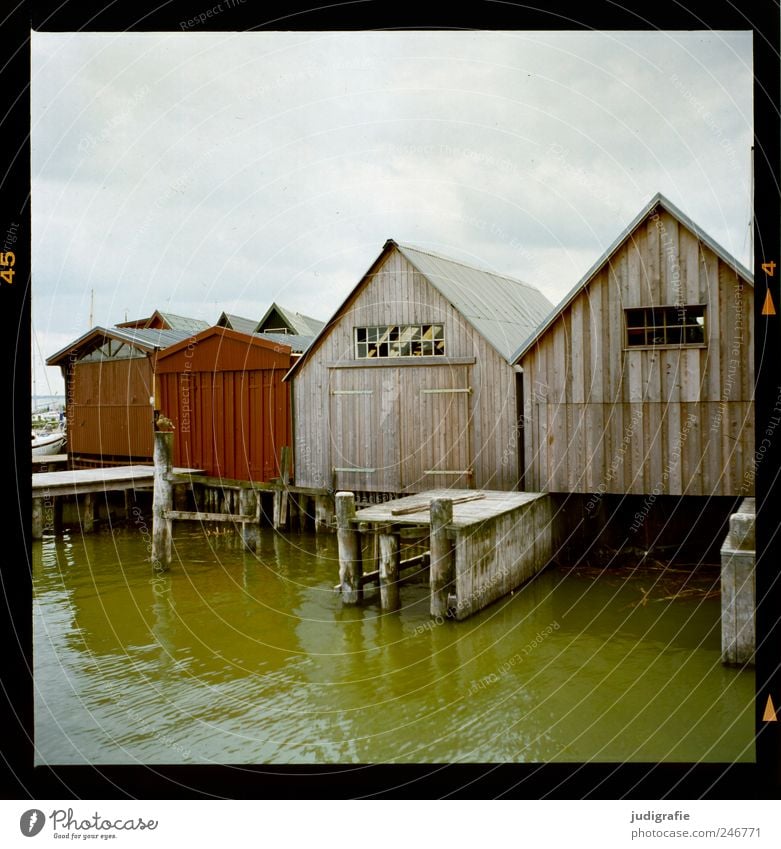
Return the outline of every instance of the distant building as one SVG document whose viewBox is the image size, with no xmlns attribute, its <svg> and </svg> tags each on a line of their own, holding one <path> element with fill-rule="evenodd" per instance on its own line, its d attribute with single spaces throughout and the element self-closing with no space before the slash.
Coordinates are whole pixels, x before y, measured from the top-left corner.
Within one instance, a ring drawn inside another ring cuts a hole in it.
<svg viewBox="0 0 781 849">
<path fill-rule="evenodd" d="M 196 333 L 210 326 L 207 321 L 178 315 L 171 313 L 156 310 L 150 317 L 127 321 L 114 326 L 121 328 L 178 330 Z"/>
<path fill-rule="evenodd" d="M 256 320 L 223 312 L 218 319 L 216 326 L 234 330 L 241 333 L 250 334 L 254 333 L 258 323 Z"/>
<path fill-rule="evenodd" d="M 109 466 L 151 462 L 153 449 L 153 428 L 155 395 L 154 376 L 156 359 L 159 351 L 190 336 L 188 331 L 144 328 L 117 327 L 109 328 L 95 327 L 46 360 L 48 366 L 60 366 L 66 389 L 67 445 L 73 467 Z"/>
<path fill-rule="evenodd" d="M 168 348 L 157 357 L 156 376 L 159 388 L 159 410 L 174 423 L 174 465 L 203 469 L 206 475 L 235 480 L 267 481 L 280 475 L 279 463 L 282 447 L 292 445 L 289 395 L 289 385 L 282 382 L 292 363 L 290 346 L 259 335 L 250 335 L 223 327 L 211 327 Z"/>
<path fill-rule="evenodd" d="M 522 406 L 512 356 L 551 310 L 553 305 L 534 286 L 389 240 L 376 260 L 285 378 L 293 383 L 296 485 L 381 493 L 415 492 L 439 486 L 515 489 L 521 475 L 518 420 Z"/>
<path fill-rule="evenodd" d="M 644 208 L 512 358 L 522 368 L 526 490 L 556 492 L 707 496 L 744 496 L 754 494 L 754 287 L 752 274 L 659 193 Z"/>
<path fill-rule="evenodd" d="M 254 332 L 258 333 L 289 334 L 313 338 L 321 331 L 325 323 L 319 320 L 282 307 L 273 302 L 256 326 Z"/>
</svg>

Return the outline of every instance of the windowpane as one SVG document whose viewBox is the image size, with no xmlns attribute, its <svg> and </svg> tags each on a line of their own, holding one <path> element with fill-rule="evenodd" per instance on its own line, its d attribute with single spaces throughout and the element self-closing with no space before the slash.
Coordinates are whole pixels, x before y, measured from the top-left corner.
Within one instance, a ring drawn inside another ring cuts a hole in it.
<svg viewBox="0 0 781 849">
<path fill-rule="evenodd" d="M 440 324 L 425 324 L 423 325 L 393 325 L 355 328 L 355 354 L 357 358 L 377 358 L 423 356 L 445 356 L 444 326 Z"/>
<path fill-rule="evenodd" d="M 706 343 L 705 328 L 705 307 L 701 305 L 678 305 L 678 306 L 635 308 L 625 310 L 626 346 L 663 346 L 702 345 Z"/>
</svg>

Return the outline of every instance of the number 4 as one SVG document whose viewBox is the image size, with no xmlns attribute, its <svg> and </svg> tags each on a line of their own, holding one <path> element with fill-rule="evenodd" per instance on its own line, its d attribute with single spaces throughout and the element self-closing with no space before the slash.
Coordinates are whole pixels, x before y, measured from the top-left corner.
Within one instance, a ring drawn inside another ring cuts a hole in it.
<svg viewBox="0 0 781 849">
<path fill-rule="evenodd" d="M 761 267 L 763 272 L 765 272 L 768 276 L 773 277 L 776 265 L 775 261 L 772 261 L 768 263 L 762 263 Z"/>
</svg>

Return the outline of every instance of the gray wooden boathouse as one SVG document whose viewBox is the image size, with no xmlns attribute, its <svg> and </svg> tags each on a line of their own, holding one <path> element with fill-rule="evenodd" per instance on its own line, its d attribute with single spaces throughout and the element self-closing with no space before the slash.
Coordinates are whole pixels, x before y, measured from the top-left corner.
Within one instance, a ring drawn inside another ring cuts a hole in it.
<svg viewBox="0 0 781 849">
<path fill-rule="evenodd" d="M 371 499 L 444 487 L 516 490 L 523 465 L 518 426 L 520 402 L 518 377 L 512 356 L 550 311 L 553 305 L 534 286 L 388 239 L 376 260 L 287 375 L 292 382 L 296 485 L 371 494 Z"/>
</svg>

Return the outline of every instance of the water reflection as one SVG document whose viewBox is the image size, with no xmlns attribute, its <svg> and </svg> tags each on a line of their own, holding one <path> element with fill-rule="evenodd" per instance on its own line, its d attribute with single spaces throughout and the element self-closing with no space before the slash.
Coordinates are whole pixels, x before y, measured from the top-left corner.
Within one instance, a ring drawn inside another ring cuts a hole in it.
<svg viewBox="0 0 781 849">
<path fill-rule="evenodd" d="M 205 537 L 199 529 L 177 530 L 174 568 L 163 576 L 153 575 L 142 536 L 130 528 L 113 533 L 45 539 L 34 547 L 36 730 L 39 763 L 400 762 L 602 760 L 753 760 L 753 675 L 720 666 L 719 598 L 667 598 L 649 593 L 649 575 L 594 577 L 551 570 L 463 624 L 430 620 L 425 583 L 403 585 L 400 613 L 382 614 L 376 601 L 357 608 L 344 608 L 333 590 L 337 573 L 335 537 L 264 532 L 257 554 L 245 553 L 235 535 Z"/>
</svg>

